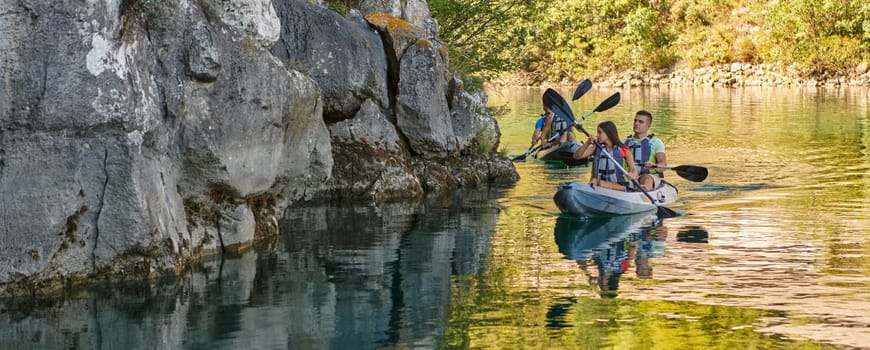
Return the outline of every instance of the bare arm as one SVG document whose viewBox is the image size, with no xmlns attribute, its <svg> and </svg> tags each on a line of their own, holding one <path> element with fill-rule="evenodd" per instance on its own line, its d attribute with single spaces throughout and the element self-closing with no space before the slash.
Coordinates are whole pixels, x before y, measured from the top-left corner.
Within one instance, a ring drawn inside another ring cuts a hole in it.
<svg viewBox="0 0 870 350">
<path fill-rule="evenodd" d="M 551 111 L 550 113 L 547 113 L 547 116 L 545 120 L 544 125 L 541 132 L 541 136 L 548 135 L 551 127 L 551 125 L 554 115 Z M 542 146 L 542 148 L 546 148 L 549 144 L 548 140 L 544 140 Z"/>
<path fill-rule="evenodd" d="M 533 133 L 531 142 L 530 147 L 533 146 L 538 143 L 541 139 L 542 132 L 541 129 L 538 129 L 536 128 Z"/>
<path fill-rule="evenodd" d="M 656 165 L 663 166 L 667 166 L 667 161 L 666 154 L 663 152 L 659 152 L 655 154 L 655 158 L 657 162 Z"/>
<path fill-rule="evenodd" d="M 632 152 L 627 152 L 625 156 L 627 164 L 628 164 L 628 174 L 629 178 L 633 179 L 637 179 L 638 177 L 638 171 L 636 166 L 635 163 Z"/>
<path fill-rule="evenodd" d="M 593 154 L 596 148 L 596 147 L 591 136 L 583 145 L 577 149 L 573 155 L 573 159 L 582 159 L 587 158 Z"/>
</svg>

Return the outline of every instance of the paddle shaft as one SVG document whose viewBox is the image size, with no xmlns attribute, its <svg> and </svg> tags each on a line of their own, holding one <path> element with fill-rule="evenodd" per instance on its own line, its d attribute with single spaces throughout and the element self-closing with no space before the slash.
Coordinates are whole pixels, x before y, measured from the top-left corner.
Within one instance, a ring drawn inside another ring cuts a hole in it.
<svg viewBox="0 0 870 350">
<path fill-rule="evenodd" d="M 534 148 L 530 147 L 523 155 L 518 156 L 513 159 L 515 161 L 521 160 L 525 160 L 528 156 L 530 154 L 535 152 L 541 148 L 544 144 L 544 143 L 548 143 L 553 141 L 557 139 L 557 138 L 561 136 L 561 133 L 557 133 L 548 139 L 544 142 L 537 146 L 534 146 Z"/>
</svg>

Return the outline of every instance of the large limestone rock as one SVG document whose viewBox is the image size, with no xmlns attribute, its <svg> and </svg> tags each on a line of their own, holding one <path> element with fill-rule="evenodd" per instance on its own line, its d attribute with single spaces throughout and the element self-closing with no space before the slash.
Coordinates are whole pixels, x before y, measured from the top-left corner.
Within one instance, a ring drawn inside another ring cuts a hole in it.
<svg viewBox="0 0 870 350">
<path fill-rule="evenodd" d="M 281 38 L 272 51 L 275 56 L 285 60 L 292 67 L 297 67 L 309 75 L 316 81 L 322 90 L 325 116 L 329 121 L 339 121 L 353 116 L 364 101 L 369 99 L 376 102 L 383 108 L 389 105 L 387 86 L 387 66 L 383 45 L 378 34 L 360 19 L 351 21 L 324 7 L 311 5 L 306 2 L 297 0 L 275 1 L 282 20 Z"/>
<path fill-rule="evenodd" d="M 501 134 L 496 120 L 490 115 L 486 105 L 487 95 L 482 91 L 470 93 L 461 88 L 462 82 L 457 78 L 453 78 L 450 84 L 451 108 L 451 124 L 458 143 L 458 147 L 466 154 L 487 154 L 497 150 Z"/>
<path fill-rule="evenodd" d="M 378 108 L 375 103 L 367 100 L 355 117 L 330 126 L 333 145 L 333 156 L 335 163 L 333 180 L 329 184 L 330 197 L 342 199 L 365 199 L 382 201 L 387 199 L 419 197 L 424 192 L 421 184 L 408 161 L 409 155 L 399 137 L 395 127 Z"/>
<path fill-rule="evenodd" d="M 400 18 L 413 25 L 424 28 L 431 25 L 434 22 L 430 15 L 428 5 L 425 0 L 359 0 L 357 4 L 358 8 L 365 14 L 374 13 L 386 13 L 396 18 Z"/>
<path fill-rule="evenodd" d="M 397 118 L 397 125 L 409 141 L 412 150 L 426 158 L 444 158 L 458 150 L 450 116 L 450 112 L 446 97 L 446 84 L 441 73 L 445 68 L 437 52 L 428 40 L 419 40 L 416 44 L 409 47 L 401 59 L 400 64 L 396 114 Z"/>
<path fill-rule="evenodd" d="M 189 259 L 224 246 L 251 241 L 257 228 L 274 221 L 275 197 L 287 202 L 302 197 L 330 177 L 332 162 L 328 131 L 322 119 L 320 91 L 314 80 L 288 68 L 262 47 L 277 39 L 259 10 L 255 19 L 235 14 L 236 24 L 209 21 L 195 2 L 149 3 L 167 8 L 133 8 L 118 2 L 63 3 L 26 1 L 0 4 L 2 35 L 0 39 L 0 179 L 0 290 L 15 293 L 17 280 L 38 283 L 57 277 L 110 273 L 131 277 L 176 271 Z M 265 9 L 267 3 L 249 4 L 229 0 L 228 7 Z"/>
<path fill-rule="evenodd" d="M 188 0 L 158 1 L 52 2 L 24 0 L 0 2 L 0 163 L 0 294 L 43 291 L 46 283 L 91 276 L 131 278 L 178 272 L 191 260 L 250 242 L 261 235 L 277 234 L 280 213 L 287 205 L 315 197 L 387 200 L 468 187 L 511 184 L 517 177 L 509 160 L 494 156 L 499 127 L 485 109 L 485 94 L 464 92 L 459 80 L 447 80 L 446 50 L 433 42 L 434 33 L 417 22 L 433 23 L 415 1 L 400 2 L 402 19 L 366 22 L 356 13 L 348 20 L 322 7 L 303 1 L 198 1 Z"/>
</svg>

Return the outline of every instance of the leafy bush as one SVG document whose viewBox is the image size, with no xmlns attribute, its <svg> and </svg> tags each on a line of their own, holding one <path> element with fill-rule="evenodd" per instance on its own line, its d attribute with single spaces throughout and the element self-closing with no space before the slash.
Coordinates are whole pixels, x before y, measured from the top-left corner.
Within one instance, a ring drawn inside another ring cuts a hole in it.
<svg viewBox="0 0 870 350">
<path fill-rule="evenodd" d="M 576 0 L 554 1 L 528 0 L 432 0 L 432 15 L 441 23 L 440 35 L 451 48 L 452 61 L 465 72 L 486 78 L 502 72 L 516 70 L 526 72 L 533 82 L 554 81 L 629 69 L 660 68 L 683 62 L 696 66 L 734 62 L 768 63 L 796 67 L 806 75 L 846 74 L 857 64 L 870 58 L 870 3 L 860 0 L 799 0 L 779 1 L 739 0 L 727 2 L 715 0 Z"/>
</svg>

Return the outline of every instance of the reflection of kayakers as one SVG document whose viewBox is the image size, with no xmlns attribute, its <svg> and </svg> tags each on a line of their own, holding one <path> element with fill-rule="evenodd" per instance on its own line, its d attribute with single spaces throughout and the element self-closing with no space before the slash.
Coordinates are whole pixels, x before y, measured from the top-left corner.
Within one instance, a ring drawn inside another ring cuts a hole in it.
<svg viewBox="0 0 870 350">
<path fill-rule="evenodd" d="M 637 278 L 652 278 L 651 258 L 660 257 L 664 255 L 664 242 L 667 236 L 667 229 L 662 225 L 662 221 L 650 214 L 639 215 L 581 218 L 560 217 L 556 225 L 555 239 L 560 251 L 566 258 L 575 260 L 579 268 L 588 276 L 590 285 L 598 289 L 601 297 L 610 298 L 618 296 L 619 278 L 630 269 L 633 262 Z M 597 271 L 590 273 L 589 268 L 590 260 L 595 266 Z"/>
<path fill-rule="evenodd" d="M 647 212 L 639 214 L 627 215 L 584 217 L 580 218 L 567 216 L 560 216 L 556 221 L 554 232 L 554 238 L 559 250 L 567 259 L 576 260 L 585 260 L 591 256 L 595 250 L 603 249 L 613 242 L 622 240 L 630 234 L 650 225 L 655 216 Z"/>
<path fill-rule="evenodd" d="M 615 124 L 611 121 L 605 121 L 598 125 L 596 137 L 591 135 L 583 145 L 574 152 L 573 159 L 584 159 L 594 154 L 591 184 L 615 190 L 628 190 L 629 180 L 616 168 L 618 166 L 628 170 L 628 178 L 637 179 L 638 173 L 632 153 L 628 151 L 628 147 L 621 142 Z M 606 152 L 612 155 L 613 161 L 601 153 Z M 595 142 L 603 144 L 603 149 L 596 146 Z"/>
<path fill-rule="evenodd" d="M 600 289 L 600 295 L 603 297 L 616 297 L 621 275 L 627 271 L 630 266 L 628 255 L 629 239 L 615 242 L 608 248 L 593 255 L 592 258 L 598 268 L 598 277 L 597 281 Z"/>
<path fill-rule="evenodd" d="M 667 228 L 658 220 L 654 226 L 646 227 L 631 235 L 632 242 L 632 246 L 629 252 L 629 259 L 635 260 L 635 271 L 638 278 L 652 278 L 653 273 L 653 269 L 650 263 L 650 258 L 657 258 L 663 256 L 665 247 L 664 244 L 667 237 Z"/>
</svg>

